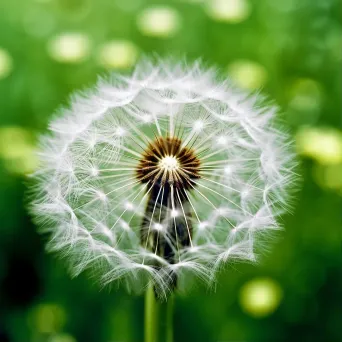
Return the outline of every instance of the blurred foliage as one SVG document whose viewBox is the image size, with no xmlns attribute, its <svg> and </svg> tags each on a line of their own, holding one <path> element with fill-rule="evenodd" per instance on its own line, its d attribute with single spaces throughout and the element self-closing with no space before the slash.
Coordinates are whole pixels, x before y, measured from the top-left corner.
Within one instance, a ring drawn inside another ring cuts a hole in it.
<svg viewBox="0 0 342 342">
<path fill-rule="evenodd" d="M 111 69 L 127 71 L 140 55 L 155 52 L 161 55 L 185 56 L 190 60 L 200 57 L 207 63 L 219 66 L 223 74 L 231 77 L 240 87 L 261 90 L 280 105 L 281 114 L 293 132 L 302 161 L 300 169 L 303 180 L 292 214 L 282 218 L 286 231 L 260 265 L 233 265 L 221 274 L 215 291 L 209 293 L 201 287 L 191 289 L 187 294 L 178 296 L 175 311 L 175 341 L 311 341 L 342 341 L 341 324 L 342 316 L 341 223 L 342 168 L 341 92 L 342 32 L 342 3 L 338 0 L 180 0 L 167 1 L 128 0 L 0 0 L 0 334 L 0 342 L 86 342 L 143 341 L 143 298 L 131 296 L 120 289 L 99 291 L 84 275 L 71 281 L 62 263 L 44 252 L 44 238 L 38 235 L 26 212 L 24 195 L 26 175 L 36 167 L 33 151 L 38 134 L 46 129 L 49 119 L 58 106 L 66 103 L 70 92 L 93 84 L 97 76 Z"/>
</svg>

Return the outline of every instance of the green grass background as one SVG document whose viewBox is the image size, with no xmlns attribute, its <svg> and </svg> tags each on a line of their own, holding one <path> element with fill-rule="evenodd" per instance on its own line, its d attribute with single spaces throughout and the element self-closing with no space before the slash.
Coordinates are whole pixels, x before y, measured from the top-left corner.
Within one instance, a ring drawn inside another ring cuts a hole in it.
<svg viewBox="0 0 342 342">
<path fill-rule="evenodd" d="M 175 308 L 175 341 L 201 341 L 262 342 L 289 341 L 334 342 L 342 341 L 341 325 L 342 319 L 341 200 L 342 188 L 341 73 L 342 49 L 342 3 L 337 0 L 234 0 L 219 1 L 83 0 L 0 0 L 0 342 L 86 342 L 143 341 L 143 297 L 128 295 L 123 289 L 101 291 L 84 275 L 72 280 L 67 273 L 63 263 L 44 251 L 44 237 L 39 236 L 25 209 L 25 176 L 35 168 L 34 149 L 37 136 L 45 131 L 52 113 L 62 104 L 66 104 L 71 91 L 93 85 L 98 74 L 105 74 L 109 69 L 128 70 L 139 55 L 155 52 L 162 56 L 186 56 L 190 60 L 200 57 L 209 65 L 218 65 L 223 76 L 229 73 L 236 83 L 245 88 L 260 90 L 278 103 L 296 141 L 301 163 L 299 170 L 303 180 L 295 201 L 293 212 L 282 219 L 286 229 L 271 251 L 258 266 L 240 264 L 231 266 L 219 276 L 217 287 L 211 292 L 200 286 L 177 298 Z M 70 45 L 76 49 L 76 58 L 67 57 L 57 38 L 70 33 L 82 35 Z M 164 18 L 149 17 L 148 13 L 161 7 Z"/>
</svg>

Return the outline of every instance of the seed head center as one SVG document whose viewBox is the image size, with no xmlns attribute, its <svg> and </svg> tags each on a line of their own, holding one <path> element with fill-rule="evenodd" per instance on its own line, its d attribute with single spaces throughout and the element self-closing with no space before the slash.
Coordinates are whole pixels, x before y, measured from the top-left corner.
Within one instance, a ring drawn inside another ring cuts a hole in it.
<svg viewBox="0 0 342 342">
<path fill-rule="evenodd" d="M 159 167 L 164 170 L 169 171 L 176 171 L 179 167 L 179 163 L 176 157 L 169 155 L 162 158 L 159 163 Z"/>
<path fill-rule="evenodd" d="M 158 137 L 147 146 L 141 157 L 136 169 L 136 175 L 138 180 L 142 183 L 148 183 L 166 186 L 166 184 L 171 184 L 180 190 L 193 188 L 194 181 L 200 177 L 200 161 L 196 154 L 195 150 L 183 145 L 181 140 L 179 138 L 166 136 L 168 137 Z M 166 187 L 166 192 L 168 191 Z"/>
</svg>

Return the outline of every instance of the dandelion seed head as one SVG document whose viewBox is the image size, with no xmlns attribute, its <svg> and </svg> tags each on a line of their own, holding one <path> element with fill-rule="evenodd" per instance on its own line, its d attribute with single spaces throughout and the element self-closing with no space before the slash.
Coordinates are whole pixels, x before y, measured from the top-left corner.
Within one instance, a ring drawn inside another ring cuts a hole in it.
<svg viewBox="0 0 342 342">
<path fill-rule="evenodd" d="M 134 206 L 131 202 L 127 201 L 124 206 L 125 206 L 125 209 L 129 210 L 133 210 L 134 208 Z"/>
<path fill-rule="evenodd" d="M 170 214 L 172 218 L 175 218 L 179 216 L 179 211 L 174 209 L 172 211 L 171 209 L 171 214 Z"/>
<path fill-rule="evenodd" d="M 226 137 L 222 136 L 219 136 L 216 141 L 218 145 L 224 145 L 222 146 L 226 145 L 228 141 Z"/>
<path fill-rule="evenodd" d="M 143 115 L 142 118 L 143 122 L 148 123 L 152 121 L 152 116 L 150 115 Z"/>
<path fill-rule="evenodd" d="M 115 130 L 115 134 L 119 136 L 124 136 L 125 134 L 125 129 L 121 127 L 117 127 Z"/>
<path fill-rule="evenodd" d="M 208 227 L 209 225 L 209 223 L 207 222 L 200 222 L 198 225 L 198 229 L 204 229 Z"/>
<path fill-rule="evenodd" d="M 129 230 L 130 228 L 129 224 L 125 221 L 124 220 L 120 220 L 120 224 L 123 229 L 125 230 Z"/>
<path fill-rule="evenodd" d="M 179 167 L 178 159 L 173 156 L 166 156 L 162 158 L 159 164 L 159 166 L 162 170 L 171 172 L 177 170 Z"/>
<path fill-rule="evenodd" d="M 164 227 L 163 226 L 163 225 L 159 223 L 155 223 L 153 226 L 154 229 L 158 231 L 162 231 Z"/>
<path fill-rule="evenodd" d="M 233 173 L 233 169 L 232 166 L 228 165 L 224 167 L 224 172 L 226 175 L 230 175 Z"/>
<path fill-rule="evenodd" d="M 90 169 L 90 173 L 92 177 L 93 176 L 95 177 L 99 175 L 99 170 L 96 166 L 92 166 Z"/>
<path fill-rule="evenodd" d="M 107 196 L 103 191 L 99 190 L 95 190 L 95 194 L 96 198 L 97 198 L 102 201 L 104 202 L 107 201 Z"/>
<path fill-rule="evenodd" d="M 227 81 L 220 81 L 215 70 L 204 68 L 199 61 L 191 65 L 164 60 L 150 61 L 146 59 L 137 64 L 130 76 L 114 73 L 105 79 L 100 79 L 93 89 L 73 96 L 69 108 L 61 109 L 49 126 L 50 133 L 42 137 L 38 154 L 40 165 L 34 176 L 32 211 L 42 231 L 50 234 L 48 250 L 60 253 L 68 261 L 73 276 L 90 269 L 103 286 L 118 280 L 125 282 L 128 289 L 138 288 L 142 291 L 149 281 L 153 282 L 159 295 L 164 296 L 179 282 L 180 287 L 189 272 L 204 281 L 211 282 L 222 264 L 239 261 L 254 262 L 261 249 L 268 249 L 267 237 L 280 228 L 276 218 L 289 207 L 289 188 L 294 186 L 296 178 L 295 168 L 296 164 L 289 136 L 276 120 L 277 109 L 269 104 L 258 94 L 250 94 L 236 88 Z"/>
<path fill-rule="evenodd" d="M 194 126 L 194 130 L 197 131 L 201 131 L 203 129 L 204 125 L 203 121 L 199 120 L 195 122 Z"/>
</svg>

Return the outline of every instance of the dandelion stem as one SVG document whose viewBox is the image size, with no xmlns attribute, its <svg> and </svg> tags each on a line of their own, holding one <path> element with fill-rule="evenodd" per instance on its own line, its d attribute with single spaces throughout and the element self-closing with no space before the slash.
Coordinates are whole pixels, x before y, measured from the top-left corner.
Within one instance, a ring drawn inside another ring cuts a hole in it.
<svg viewBox="0 0 342 342">
<path fill-rule="evenodd" d="M 147 290 L 145 296 L 145 342 L 173 342 L 173 310 L 174 302 L 172 294 L 168 297 L 166 301 L 161 302 L 156 298 L 154 289 L 153 285 L 150 285 Z"/>
</svg>

